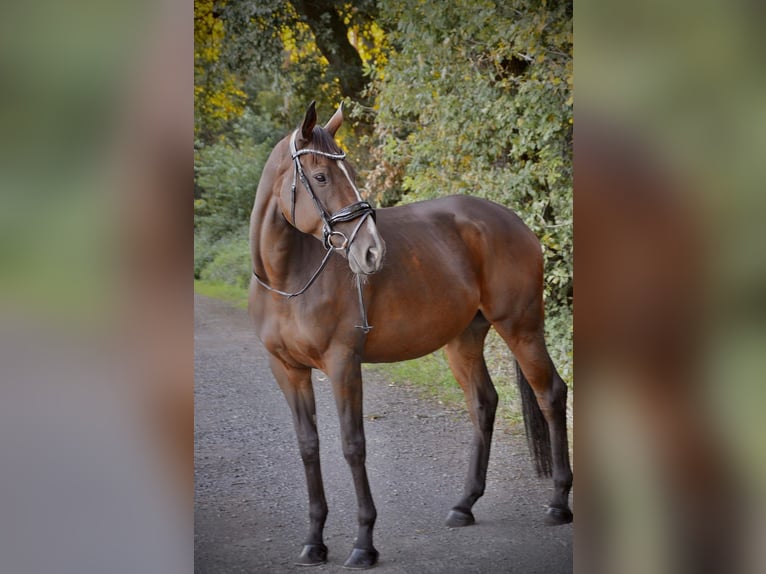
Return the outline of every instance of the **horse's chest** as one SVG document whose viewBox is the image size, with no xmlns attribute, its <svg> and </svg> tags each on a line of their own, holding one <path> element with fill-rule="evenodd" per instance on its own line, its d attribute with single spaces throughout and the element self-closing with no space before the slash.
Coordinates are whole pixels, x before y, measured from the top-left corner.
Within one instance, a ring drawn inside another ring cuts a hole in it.
<svg viewBox="0 0 766 574">
<path fill-rule="evenodd" d="M 285 301 L 283 305 L 279 305 L 265 313 L 258 327 L 258 334 L 266 349 L 273 355 L 290 364 L 298 364 L 319 368 L 328 345 L 328 325 L 323 326 L 322 317 L 315 313 L 308 312 L 299 305 L 290 305 L 296 301 Z"/>
</svg>

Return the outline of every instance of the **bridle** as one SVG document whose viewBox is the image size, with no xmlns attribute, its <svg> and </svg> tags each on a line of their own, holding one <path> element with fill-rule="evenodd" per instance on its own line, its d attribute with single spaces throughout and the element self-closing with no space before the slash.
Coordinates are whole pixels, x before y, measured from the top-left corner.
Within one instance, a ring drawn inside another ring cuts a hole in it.
<svg viewBox="0 0 766 574">
<path fill-rule="evenodd" d="M 289 148 L 294 164 L 293 182 L 291 188 L 292 199 L 291 218 L 291 223 L 295 228 L 296 182 L 298 177 L 315 205 L 323 223 L 323 242 L 326 249 L 345 250 L 347 251 L 367 217 L 371 217 L 375 221 L 375 211 L 369 203 L 361 199 L 361 195 L 351 179 L 345 167 L 342 163 L 346 156 L 344 152 L 336 154 L 325 152 L 311 148 L 296 150 L 295 140 L 297 133 L 297 129 L 290 137 Z M 356 193 L 358 201 L 342 208 L 334 214 L 330 215 L 328 211 L 317 197 L 304 173 L 300 160 L 300 156 L 309 154 L 317 155 L 335 160 Z M 354 220 L 360 219 L 349 239 L 341 232 L 333 229 L 335 224 Z M 343 240 L 340 246 L 336 246 L 331 242 L 334 236 L 340 236 Z"/>
<path fill-rule="evenodd" d="M 360 194 L 343 163 L 346 156 L 344 152 L 335 154 L 311 148 L 297 150 L 295 142 L 298 129 L 292 133 L 289 143 L 289 148 L 294 165 L 293 181 L 291 187 L 291 219 L 288 223 L 297 229 L 295 217 L 297 179 L 300 180 L 313 202 L 322 220 L 323 228 L 323 243 L 327 251 L 322 261 L 303 288 L 292 293 L 279 290 L 270 286 L 253 271 L 254 277 L 261 286 L 272 292 L 290 299 L 303 294 L 310 288 L 325 267 L 331 255 L 337 251 L 345 251 L 347 256 L 351 245 L 368 216 L 376 222 L 375 209 L 367 202 L 362 200 Z M 329 213 L 315 193 L 306 177 L 299 157 L 308 154 L 318 155 L 334 160 L 351 185 L 357 195 L 358 201 L 342 208 L 333 214 Z M 363 297 L 361 278 L 356 274 L 357 288 L 362 320 L 362 325 L 356 325 L 366 334 L 373 328 L 368 323 Z M 333 229 L 336 224 L 355 220 L 360 219 L 348 238 L 343 232 Z M 333 243 L 333 237 L 341 237 L 340 246 Z"/>
</svg>

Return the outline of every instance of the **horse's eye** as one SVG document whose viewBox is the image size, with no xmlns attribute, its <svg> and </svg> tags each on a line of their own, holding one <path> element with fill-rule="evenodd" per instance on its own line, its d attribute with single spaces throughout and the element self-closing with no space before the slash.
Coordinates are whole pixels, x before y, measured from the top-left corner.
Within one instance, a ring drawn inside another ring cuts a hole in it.
<svg viewBox="0 0 766 574">
<path fill-rule="evenodd" d="M 314 177 L 318 182 L 323 183 L 326 181 L 325 175 L 323 173 L 319 173 L 315 175 L 314 176 Z"/>
</svg>

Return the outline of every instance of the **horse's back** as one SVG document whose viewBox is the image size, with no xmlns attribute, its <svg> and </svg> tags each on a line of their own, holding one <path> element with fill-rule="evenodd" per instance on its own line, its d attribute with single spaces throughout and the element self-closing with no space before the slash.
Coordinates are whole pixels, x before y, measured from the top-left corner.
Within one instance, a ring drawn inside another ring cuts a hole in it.
<svg viewBox="0 0 766 574">
<path fill-rule="evenodd" d="M 380 220 L 379 225 L 385 229 L 403 225 L 407 226 L 416 223 L 422 226 L 448 226 L 451 220 L 459 228 L 475 228 L 503 241 L 510 241 L 534 248 L 540 245 L 536 237 L 515 212 L 504 206 L 488 200 L 468 195 L 454 195 L 390 208 L 378 209 L 378 216 Z"/>
<path fill-rule="evenodd" d="M 406 243 L 418 251 L 431 252 L 431 257 L 447 265 L 470 263 L 471 267 L 487 282 L 500 281 L 511 283 L 527 282 L 542 283 L 542 269 L 543 259 L 540 241 L 515 212 L 504 206 L 488 200 L 468 195 L 455 195 L 387 209 L 379 210 L 379 226 L 383 237 L 407 235 Z M 446 244 L 447 249 L 438 249 Z"/>
</svg>

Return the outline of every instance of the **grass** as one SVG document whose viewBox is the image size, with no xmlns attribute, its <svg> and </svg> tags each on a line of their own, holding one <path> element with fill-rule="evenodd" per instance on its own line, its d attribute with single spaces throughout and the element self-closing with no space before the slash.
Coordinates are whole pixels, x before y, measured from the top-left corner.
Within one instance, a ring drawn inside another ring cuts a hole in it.
<svg viewBox="0 0 766 574">
<path fill-rule="evenodd" d="M 199 294 L 232 303 L 240 308 L 246 309 L 248 293 L 246 289 L 226 283 L 194 279 L 194 291 Z"/>
<path fill-rule="evenodd" d="M 368 365 L 367 368 L 387 378 L 395 384 L 407 385 L 415 389 L 421 396 L 432 399 L 450 408 L 466 410 L 466 405 L 462 390 L 452 375 L 444 350 L 440 350 L 418 359 L 397 363 Z M 493 329 L 489 334 L 485 343 L 484 354 L 490 376 L 498 394 L 499 402 L 495 422 L 513 434 L 524 433 L 523 418 L 518 390 L 515 379 L 515 369 L 513 357 L 502 339 Z M 573 386 L 569 383 L 567 414 L 570 454 L 573 448 Z"/>
<path fill-rule="evenodd" d="M 451 373 L 443 349 L 417 359 L 395 363 L 370 365 L 370 369 L 387 377 L 394 383 L 403 384 L 409 384 L 417 388 L 421 395 L 438 401 L 449 406 L 458 406 L 464 403 L 463 393 Z"/>
<path fill-rule="evenodd" d="M 369 369 L 386 377 L 396 384 L 405 384 L 414 388 L 423 396 L 434 400 L 451 408 L 466 409 L 465 399 L 461 388 L 453 376 L 443 349 L 417 359 L 398 363 L 369 365 Z M 513 372 L 513 359 L 498 336 L 489 336 L 485 348 L 485 354 L 491 377 L 499 397 L 497 419 L 503 421 L 513 428 L 522 421 L 518 393 Z"/>
</svg>

